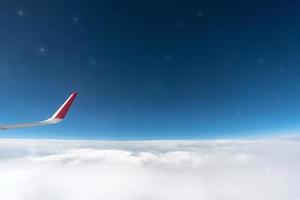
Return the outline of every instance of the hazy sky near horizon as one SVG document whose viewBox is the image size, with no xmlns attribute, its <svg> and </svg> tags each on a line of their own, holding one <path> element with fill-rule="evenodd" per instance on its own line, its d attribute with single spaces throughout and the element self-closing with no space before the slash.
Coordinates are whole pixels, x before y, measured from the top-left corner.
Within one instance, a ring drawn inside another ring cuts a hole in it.
<svg viewBox="0 0 300 200">
<path fill-rule="evenodd" d="M 300 2 L 295 0 L 285 1 L 233 1 L 212 0 L 208 1 L 92 1 L 66 0 L 22 1 L 6 0 L 0 2 L 0 88 L 1 92 L 0 105 L 0 123 L 20 122 L 42 119 L 51 115 L 72 91 L 78 91 L 79 95 L 66 121 L 56 126 L 16 130 L 1 133 L 1 137 L 35 138 L 108 139 L 189 139 L 243 137 L 258 136 L 262 133 L 284 133 L 297 132 L 300 128 L 300 37 Z"/>
</svg>

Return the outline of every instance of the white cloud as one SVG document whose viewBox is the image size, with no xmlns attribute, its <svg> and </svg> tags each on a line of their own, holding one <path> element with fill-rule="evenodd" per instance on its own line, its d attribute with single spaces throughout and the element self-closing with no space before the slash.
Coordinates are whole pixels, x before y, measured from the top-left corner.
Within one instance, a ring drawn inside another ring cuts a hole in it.
<svg viewBox="0 0 300 200">
<path fill-rule="evenodd" d="M 0 199 L 11 200 L 97 200 L 101 199 L 110 200 L 251 200 L 295 200 L 300 198 L 300 140 L 289 138 L 283 139 L 253 140 L 239 140 L 189 141 L 126 142 L 67 141 L 15 140 L 0 140 Z"/>
</svg>

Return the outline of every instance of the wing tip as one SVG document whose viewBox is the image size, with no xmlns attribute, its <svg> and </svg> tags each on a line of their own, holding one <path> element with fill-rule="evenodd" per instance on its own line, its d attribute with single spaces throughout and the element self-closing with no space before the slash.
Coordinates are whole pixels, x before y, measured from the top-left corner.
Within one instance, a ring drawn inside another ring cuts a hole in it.
<svg viewBox="0 0 300 200">
<path fill-rule="evenodd" d="M 70 96 L 64 103 L 57 111 L 52 117 L 52 118 L 59 119 L 64 119 L 66 116 L 71 106 L 78 94 L 78 92 L 72 92 Z"/>
</svg>

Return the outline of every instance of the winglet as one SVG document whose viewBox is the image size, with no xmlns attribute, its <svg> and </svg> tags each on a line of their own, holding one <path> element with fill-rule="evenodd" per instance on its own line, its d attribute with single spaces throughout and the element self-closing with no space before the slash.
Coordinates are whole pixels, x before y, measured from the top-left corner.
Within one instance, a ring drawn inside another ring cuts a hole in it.
<svg viewBox="0 0 300 200">
<path fill-rule="evenodd" d="M 70 108 L 77 95 L 77 92 L 73 92 L 70 96 L 64 103 L 55 113 L 51 118 L 54 119 L 52 118 L 59 119 L 64 119 L 68 112 L 68 111 Z"/>
</svg>

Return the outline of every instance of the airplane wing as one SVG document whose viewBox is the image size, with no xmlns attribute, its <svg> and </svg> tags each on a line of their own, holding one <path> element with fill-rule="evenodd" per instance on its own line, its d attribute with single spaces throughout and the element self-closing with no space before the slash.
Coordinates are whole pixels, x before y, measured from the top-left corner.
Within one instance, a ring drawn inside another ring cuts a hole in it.
<svg viewBox="0 0 300 200">
<path fill-rule="evenodd" d="M 58 110 L 49 118 L 43 121 L 41 121 L 25 123 L 12 124 L 2 125 L 0 123 L 0 130 L 5 130 L 17 128 L 24 128 L 29 127 L 42 126 L 54 124 L 61 122 L 65 117 L 67 115 L 68 111 L 70 108 L 77 95 L 77 92 L 75 92 L 70 95 L 70 96 Z"/>
</svg>

